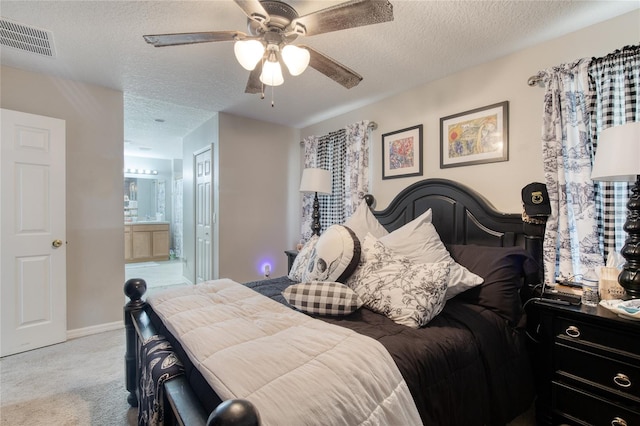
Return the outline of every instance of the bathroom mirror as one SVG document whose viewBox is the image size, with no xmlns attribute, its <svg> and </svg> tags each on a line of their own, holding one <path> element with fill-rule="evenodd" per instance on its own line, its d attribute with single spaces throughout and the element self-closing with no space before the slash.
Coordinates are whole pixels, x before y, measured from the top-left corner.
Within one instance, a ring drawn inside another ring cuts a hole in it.
<svg viewBox="0 0 640 426">
<path fill-rule="evenodd" d="M 164 215 L 164 199 L 159 203 L 159 193 L 164 198 L 164 180 L 145 178 L 139 178 L 125 177 L 124 182 L 124 195 L 125 219 L 133 222 L 138 221 L 157 221 L 160 216 Z"/>
</svg>

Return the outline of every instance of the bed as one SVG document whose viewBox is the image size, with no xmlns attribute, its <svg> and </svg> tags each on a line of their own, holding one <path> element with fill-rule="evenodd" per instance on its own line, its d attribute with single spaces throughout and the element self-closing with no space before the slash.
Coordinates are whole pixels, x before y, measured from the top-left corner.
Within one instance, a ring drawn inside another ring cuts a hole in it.
<svg viewBox="0 0 640 426">
<path fill-rule="evenodd" d="M 410 227 L 427 216 L 457 267 L 481 278 L 480 283 L 464 287 L 445 300 L 447 284 L 439 294 L 444 301 L 423 326 L 419 321 L 415 327 L 404 325 L 392 316 L 363 307 L 344 315 L 322 315 L 309 311 L 302 315 L 322 322 L 377 341 L 388 351 L 411 395 L 421 423 L 435 425 L 504 425 L 530 408 L 535 395 L 527 346 L 521 289 L 540 280 L 539 262 L 541 247 L 540 235 L 527 235 L 520 213 L 508 214 L 499 212 L 482 196 L 464 185 L 444 179 L 425 179 L 406 188 L 397 195 L 385 210 L 372 211 L 372 216 L 389 236 L 397 236 L 395 244 L 401 244 L 417 232 Z M 156 336 L 163 336 L 170 343 L 170 353 L 184 365 L 184 371 L 164 382 L 166 424 L 206 424 L 210 413 L 227 398 L 216 395 L 208 376 L 190 363 L 191 350 L 183 347 L 175 327 L 167 324 L 167 315 L 160 312 L 161 302 L 156 302 L 158 313 L 144 299 L 144 280 L 129 280 L 125 285 L 125 293 L 130 300 L 124 308 L 126 339 L 125 369 L 129 403 L 134 407 L 140 403 L 140 378 L 145 367 L 141 355 L 142 347 Z M 261 293 L 269 301 L 293 311 L 301 307 L 282 294 L 286 289 L 294 288 L 300 280 L 292 280 L 289 276 L 242 284 L 242 288 Z M 361 244 L 358 258 L 365 259 L 365 254 L 385 249 L 370 235 L 356 238 Z M 350 277 L 357 276 L 367 281 L 362 260 Z M 392 247 L 390 238 L 382 236 L 379 241 L 388 241 Z"/>
</svg>

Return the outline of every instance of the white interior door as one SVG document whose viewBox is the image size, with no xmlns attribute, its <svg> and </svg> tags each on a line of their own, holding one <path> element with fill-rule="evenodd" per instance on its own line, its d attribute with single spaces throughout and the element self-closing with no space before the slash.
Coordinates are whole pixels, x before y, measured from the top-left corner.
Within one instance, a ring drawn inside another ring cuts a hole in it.
<svg viewBox="0 0 640 426">
<path fill-rule="evenodd" d="M 62 120 L 2 109 L 1 116 L 0 185 L 1 189 L 0 214 L 0 292 L 1 319 L 0 357 L 60 342 L 66 341 L 66 246 L 65 187 L 65 122 Z"/>
<path fill-rule="evenodd" d="M 196 240 L 195 261 L 196 283 L 200 283 L 211 279 L 212 275 L 212 173 L 212 152 L 210 148 L 195 154 L 195 208 Z"/>
</svg>

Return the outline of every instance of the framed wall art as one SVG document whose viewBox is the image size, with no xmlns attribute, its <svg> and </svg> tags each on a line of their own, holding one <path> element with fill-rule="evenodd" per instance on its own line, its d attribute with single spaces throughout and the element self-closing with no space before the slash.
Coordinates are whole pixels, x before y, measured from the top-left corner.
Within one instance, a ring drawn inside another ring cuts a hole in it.
<svg viewBox="0 0 640 426">
<path fill-rule="evenodd" d="M 383 161 L 382 174 L 382 179 L 388 179 L 422 175 L 423 171 L 422 149 L 423 143 L 423 125 L 418 125 L 412 127 L 388 133 L 382 135 L 382 157 Z"/>
<path fill-rule="evenodd" d="M 440 135 L 441 139 L 440 162 L 440 168 L 445 168 L 504 161 L 508 161 L 508 101 L 495 104 L 449 116 L 440 119 Z"/>
</svg>

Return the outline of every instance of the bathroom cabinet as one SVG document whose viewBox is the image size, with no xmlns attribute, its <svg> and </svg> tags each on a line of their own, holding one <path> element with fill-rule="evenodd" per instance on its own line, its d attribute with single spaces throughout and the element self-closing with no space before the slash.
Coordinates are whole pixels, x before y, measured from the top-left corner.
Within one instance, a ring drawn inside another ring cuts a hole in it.
<svg viewBox="0 0 640 426">
<path fill-rule="evenodd" d="M 125 261 L 128 263 L 152 261 L 169 259 L 169 246 L 170 236 L 168 223 L 157 222 L 151 223 L 133 223 L 124 225 L 125 239 Z"/>
</svg>

